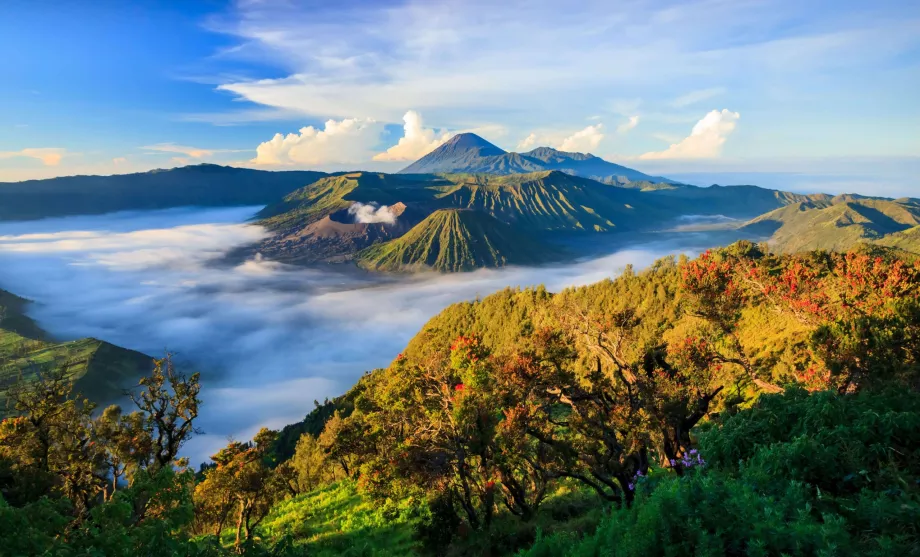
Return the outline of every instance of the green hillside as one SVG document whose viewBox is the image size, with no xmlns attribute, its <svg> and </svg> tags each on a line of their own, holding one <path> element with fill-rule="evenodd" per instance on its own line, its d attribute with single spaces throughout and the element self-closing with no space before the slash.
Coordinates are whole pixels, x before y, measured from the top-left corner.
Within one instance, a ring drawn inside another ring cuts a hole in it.
<svg viewBox="0 0 920 557">
<path fill-rule="evenodd" d="M 540 263 L 557 254 L 558 250 L 542 245 L 484 212 L 458 209 L 442 209 L 434 212 L 400 238 L 370 247 L 357 255 L 357 262 L 361 267 L 378 271 L 403 271 L 434 270 L 444 272 L 467 271 L 483 267 L 500 267 L 512 264 L 526 265 Z"/>
<path fill-rule="evenodd" d="M 840 196 L 833 199 L 799 203 L 775 210 L 750 221 L 741 229 L 770 236 L 771 246 L 778 251 L 791 252 L 821 249 L 835 251 L 843 251 L 861 242 L 893 247 L 920 254 L 920 234 L 910 230 L 920 225 L 920 204 L 909 200 L 891 200 L 845 196 Z"/>
<path fill-rule="evenodd" d="M 407 177 L 390 174 L 363 172 L 355 172 L 321 178 L 288 194 L 280 202 L 268 205 L 257 216 L 259 223 L 272 230 L 283 231 L 300 228 L 318 221 L 328 215 L 347 208 L 355 202 L 389 204 L 412 201 L 429 201 L 434 194 L 425 188 L 448 183 L 436 177 Z"/>
<path fill-rule="evenodd" d="M 665 219 L 678 216 L 682 208 L 675 203 L 655 203 L 641 192 L 617 188 L 588 179 L 570 175 L 560 171 L 544 171 L 525 174 L 517 174 L 505 176 L 457 174 L 443 176 L 453 184 L 439 188 L 438 200 L 443 204 L 452 207 L 474 209 L 487 212 L 503 222 L 531 230 L 575 231 L 603 232 L 644 228 L 659 224 Z"/>
<path fill-rule="evenodd" d="M 141 376 L 149 371 L 152 361 L 151 357 L 92 338 L 60 343 L 54 341 L 23 312 L 28 301 L 0 289 L 0 415 L 4 412 L 4 390 L 23 376 L 27 379 L 44 370 L 66 366 L 79 391 L 92 400 L 101 402 L 110 401 L 118 397 Z"/>
</svg>

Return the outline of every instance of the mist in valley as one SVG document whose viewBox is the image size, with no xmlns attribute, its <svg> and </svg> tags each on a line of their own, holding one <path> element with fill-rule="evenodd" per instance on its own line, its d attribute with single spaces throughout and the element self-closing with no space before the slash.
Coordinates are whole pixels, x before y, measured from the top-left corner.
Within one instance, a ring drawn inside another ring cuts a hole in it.
<svg viewBox="0 0 920 557">
<path fill-rule="evenodd" d="M 261 426 L 276 428 L 301 419 L 318 401 L 344 393 L 365 371 L 388 365 L 426 321 L 449 304 L 486 295 L 507 286 L 545 285 L 552 291 L 618 276 L 628 263 L 642 269 L 665 254 L 692 253 L 726 241 L 725 232 L 673 232 L 638 236 L 633 244 L 618 235 L 603 255 L 590 256 L 569 264 L 534 268 L 515 267 L 450 275 L 380 276 L 361 272 L 351 266 L 294 267 L 256 258 L 229 264 L 226 253 L 264 238 L 267 231 L 247 222 L 259 207 L 224 209 L 178 209 L 0 224 L 0 287 L 34 301 L 28 313 L 59 340 L 94 337 L 155 356 L 174 351 L 185 372 L 201 371 L 203 408 L 199 424 L 205 433 L 191 441 L 184 452 L 195 462 L 203 461 L 229 438 L 248 439 Z M 599 235 L 594 244 L 606 241 Z"/>
</svg>

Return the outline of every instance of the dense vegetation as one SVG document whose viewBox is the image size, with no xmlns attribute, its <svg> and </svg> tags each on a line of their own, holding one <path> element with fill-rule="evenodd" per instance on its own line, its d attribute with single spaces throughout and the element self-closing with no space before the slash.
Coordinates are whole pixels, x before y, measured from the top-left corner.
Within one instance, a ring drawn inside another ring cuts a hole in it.
<svg viewBox="0 0 920 557">
<path fill-rule="evenodd" d="M 543 289 L 505 290 L 481 300 L 452 306 L 430 321 L 388 368 L 370 372 L 345 396 L 322 404 L 302 423 L 278 433 L 263 429 L 251 442 L 231 442 L 195 475 L 177 455 L 192 432 L 199 402 L 197 376 L 184 377 L 162 359 L 134 396 L 136 413 L 110 408 L 100 414 L 73 393 L 62 376 L 47 375 L 10 391 L 17 415 L 0 427 L 0 546 L 14 554 L 217 555 L 226 552 L 286 555 L 511 555 L 915 555 L 920 547 L 920 268 L 883 249 L 775 256 L 752 244 L 742 243 L 689 260 L 666 258 L 639 274 L 630 268 L 619 278 L 554 294 Z"/>
</svg>

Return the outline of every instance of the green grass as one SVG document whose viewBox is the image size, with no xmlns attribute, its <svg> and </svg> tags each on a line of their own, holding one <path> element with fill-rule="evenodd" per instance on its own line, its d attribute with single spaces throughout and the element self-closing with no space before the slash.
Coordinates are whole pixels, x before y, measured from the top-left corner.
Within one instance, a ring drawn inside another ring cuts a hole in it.
<svg viewBox="0 0 920 557">
<path fill-rule="evenodd" d="M 306 546 L 308 554 L 315 557 L 336 556 L 402 556 L 416 553 L 416 543 L 413 538 L 414 529 L 424 511 L 422 502 L 412 499 L 381 505 L 362 495 L 353 481 L 345 480 L 277 504 L 259 527 L 259 535 L 264 539 L 278 539 L 284 536 L 293 538 L 295 546 Z"/>
</svg>

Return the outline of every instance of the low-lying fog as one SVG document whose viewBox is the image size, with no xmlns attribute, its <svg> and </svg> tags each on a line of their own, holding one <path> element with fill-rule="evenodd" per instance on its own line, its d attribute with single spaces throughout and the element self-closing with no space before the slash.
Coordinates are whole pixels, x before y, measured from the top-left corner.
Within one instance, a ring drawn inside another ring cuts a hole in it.
<svg viewBox="0 0 920 557">
<path fill-rule="evenodd" d="M 276 428 L 301 419 L 318 400 L 344 393 L 366 370 L 386 366 L 429 318 L 451 303 L 483 296 L 506 286 L 546 285 L 550 290 L 590 283 L 619 274 L 628 262 L 641 269 L 667 253 L 696 253 L 717 241 L 705 233 L 669 233 L 601 257 L 560 266 L 479 271 L 472 273 L 404 278 L 371 276 L 348 267 L 298 268 L 256 259 L 233 265 L 221 261 L 228 250 L 260 240 L 265 230 L 246 222 L 259 208 L 182 209 L 0 224 L 0 287 L 35 301 L 29 313 L 46 329 L 63 340 L 91 336 L 157 356 L 168 350 L 177 353 L 184 369 L 202 372 L 204 402 L 199 424 L 206 433 L 189 444 L 185 451 L 195 462 L 204 460 L 230 437 L 247 440 L 261 425 Z"/>
</svg>

